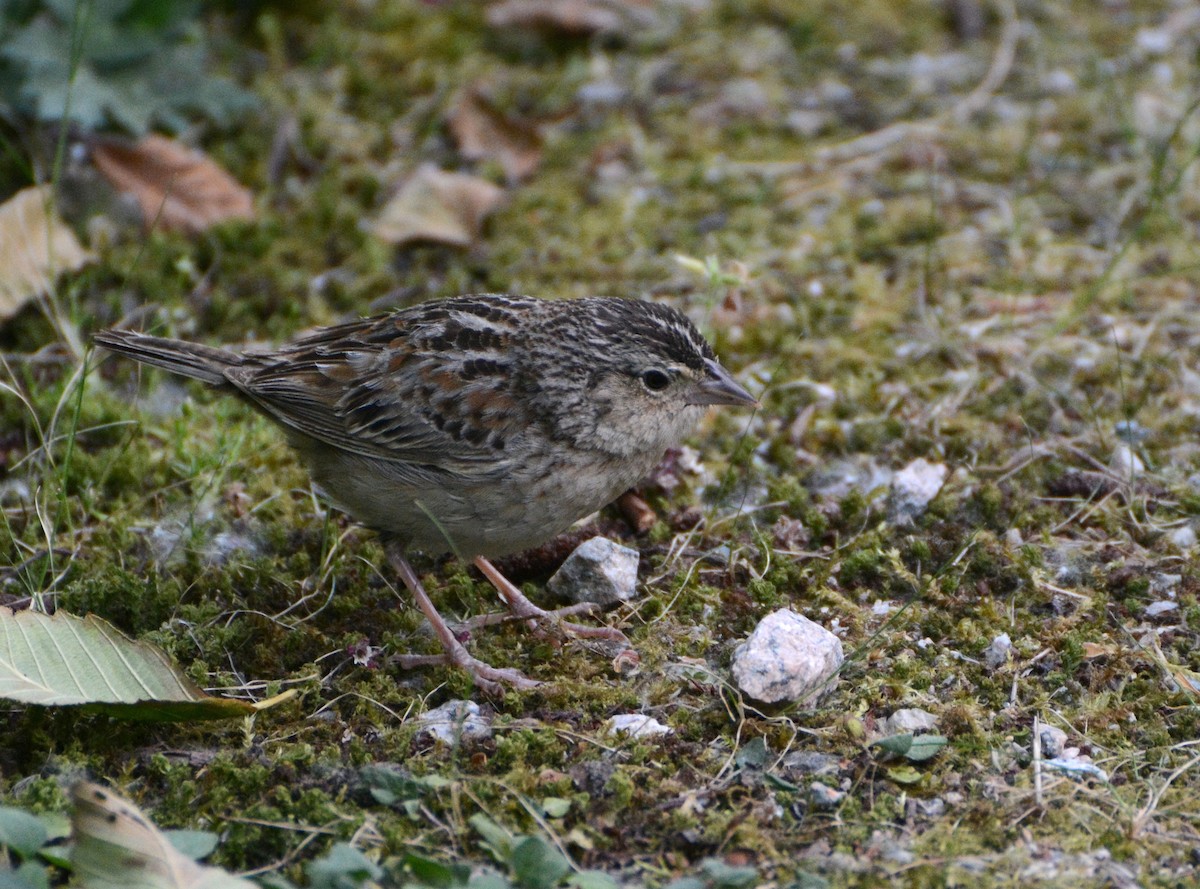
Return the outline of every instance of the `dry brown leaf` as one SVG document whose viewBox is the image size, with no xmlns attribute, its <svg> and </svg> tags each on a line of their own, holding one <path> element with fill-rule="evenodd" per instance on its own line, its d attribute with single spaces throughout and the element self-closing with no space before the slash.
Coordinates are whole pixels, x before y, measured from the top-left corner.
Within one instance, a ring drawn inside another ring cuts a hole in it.
<svg viewBox="0 0 1200 889">
<path fill-rule="evenodd" d="M 462 94 L 448 117 L 448 126 L 458 145 L 460 153 L 468 160 L 496 159 L 510 182 L 520 181 L 533 173 L 541 161 L 542 137 L 534 124 L 502 115 L 474 86 Z"/>
<path fill-rule="evenodd" d="M 489 7 L 486 16 L 487 24 L 494 28 L 513 28 L 521 30 L 561 34 L 572 37 L 588 37 L 599 34 L 619 35 L 629 29 L 631 11 L 628 4 L 613 0 L 506 0 Z"/>
<path fill-rule="evenodd" d="M 48 185 L 23 189 L 0 206 L 0 321 L 12 317 L 27 303 L 38 295 L 49 292 L 59 274 L 76 270 L 94 258 L 79 242 L 72 231 L 50 208 L 51 192 Z"/>
<path fill-rule="evenodd" d="M 1115 656 L 1118 652 L 1118 647 L 1113 644 L 1106 644 L 1091 642 L 1085 642 L 1082 647 L 1083 651 L 1083 657 L 1086 661 L 1102 657 L 1110 657 Z"/>
<path fill-rule="evenodd" d="M 374 234 L 387 243 L 399 245 L 414 241 L 430 241 L 462 247 L 468 246 L 478 238 L 485 218 L 500 204 L 505 194 L 503 189 L 486 180 L 468 175 L 446 172 L 429 163 L 419 168 L 384 207 L 372 226 Z"/>
<path fill-rule="evenodd" d="M 255 214 L 251 192 L 203 153 L 162 136 L 148 135 L 133 145 L 109 139 L 94 146 L 91 155 L 96 166 L 115 187 L 137 198 L 147 228 L 157 227 L 191 233 L 199 233 L 218 223 L 233 219 L 252 219 Z"/>
<path fill-rule="evenodd" d="M 127 889 L 132 886 L 144 889 L 254 889 L 256 884 L 216 868 L 197 863 L 176 849 L 169 840 L 137 806 L 98 784 L 80 781 L 71 790 L 73 844 L 71 855 L 75 879 L 73 884 L 94 889 Z"/>
</svg>

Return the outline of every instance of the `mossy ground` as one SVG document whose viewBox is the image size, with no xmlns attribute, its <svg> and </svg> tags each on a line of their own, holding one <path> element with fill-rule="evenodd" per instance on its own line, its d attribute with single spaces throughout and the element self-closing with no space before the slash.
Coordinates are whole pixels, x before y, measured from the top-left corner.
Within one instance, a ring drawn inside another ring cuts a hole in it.
<svg viewBox="0 0 1200 889">
<path fill-rule="evenodd" d="M 547 681 L 541 690 L 484 700 L 458 671 L 397 672 L 387 654 L 434 649 L 418 615 L 384 568 L 374 538 L 323 507 L 277 432 L 244 406 L 93 355 L 82 391 L 72 363 L 54 358 L 52 326 L 30 310 L 0 330 L 6 390 L 0 393 L 0 551 L 6 600 L 37 594 L 74 613 L 94 612 L 166 649 L 204 686 L 263 697 L 287 683 L 300 696 L 246 724 L 146 727 L 67 712 L 11 708 L 0 717 L 0 794 L 32 809 L 62 808 L 64 778 L 85 772 L 136 798 L 164 826 L 219 830 L 216 864 L 297 873 L 337 837 L 390 861 L 411 847 L 448 860 L 488 860 L 468 818 L 479 811 L 516 832 L 549 834 L 580 864 L 655 886 L 713 856 L 758 867 L 765 886 L 815 872 L 836 885 L 1114 885 L 1187 886 L 1197 879 L 1200 776 L 1196 751 L 1200 573 L 1183 530 L 1198 521 L 1200 313 L 1195 39 L 1184 30 L 1163 43 L 1172 4 L 1019 3 L 1017 32 L 989 6 L 979 38 L 961 38 L 940 3 L 667 3 L 660 26 L 613 42 L 506 38 L 484 26 L 478 4 L 395 1 L 294 16 L 270 6 L 253 22 L 211 22 L 229 41 L 228 63 L 265 99 L 259 118 L 203 139 L 208 150 L 257 192 L 261 219 L 194 239 L 124 232 L 55 299 L 84 334 L 151 305 L 156 329 L 213 342 L 280 338 L 378 306 L 485 289 L 568 298 L 597 292 L 668 299 L 704 317 L 719 354 L 764 396 L 761 412 L 716 414 L 694 440 L 709 479 L 650 494 L 661 521 L 641 538 L 609 516 L 606 527 L 642 550 L 645 597 L 605 619 L 626 629 L 641 655 L 641 671 L 625 676 L 585 644 L 558 644 L 509 628 L 477 635 L 477 656 Z M 512 190 L 476 248 L 384 248 L 361 225 L 418 162 L 460 165 L 442 121 L 456 91 L 481 79 L 506 111 L 554 121 L 538 173 Z M 728 683 L 731 652 L 765 614 L 785 604 L 840 632 L 849 655 L 839 686 L 813 709 L 755 707 Z M 952 469 L 947 486 L 914 525 L 896 526 L 870 490 L 821 497 L 820 471 L 854 459 L 897 470 L 919 456 Z M 950 743 L 937 757 L 907 768 L 864 746 L 882 718 L 906 706 L 932 711 Z M 412 718 L 446 699 L 471 696 L 495 711 L 495 739 L 453 748 L 418 739 Z M 358 769 L 375 762 L 451 779 L 408 810 L 375 804 L 358 789 Z M 1108 774 L 1107 782 L 1031 768 L 1034 719 L 1060 728 Z M 418 564 L 443 611 L 462 616 L 494 607 L 489 588 L 452 561 Z M 1017 36 L 1014 64 L 978 114 L 948 113 L 983 77 L 1010 32 Z M 668 740 L 617 740 L 600 731 L 612 713 L 645 711 L 675 728 Z M 292 117 L 313 164 L 268 174 L 275 130 Z M 816 804 L 793 752 L 828 754 L 833 769 L 815 778 L 846 793 L 831 807 Z M 900 121 L 920 122 L 895 142 L 830 150 Z M 611 80 L 621 97 L 609 105 L 580 105 L 581 86 Z M 223 531 L 246 535 L 255 545 L 222 555 L 212 543 Z M 984 651 L 1006 632 L 1013 657 L 989 669 Z M 762 766 L 738 755 L 759 737 L 767 744 Z M 717 259 L 707 277 L 675 256 Z M 364 642 L 383 651 L 362 665 L 351 656 Z M 544 798 L 570 800 L 565 816 L 542 809 Z M 788 111 L 815 111 L 812 135 Z M 1178 608 L 1147 617 L 1160 599 Z"/>
</svg>

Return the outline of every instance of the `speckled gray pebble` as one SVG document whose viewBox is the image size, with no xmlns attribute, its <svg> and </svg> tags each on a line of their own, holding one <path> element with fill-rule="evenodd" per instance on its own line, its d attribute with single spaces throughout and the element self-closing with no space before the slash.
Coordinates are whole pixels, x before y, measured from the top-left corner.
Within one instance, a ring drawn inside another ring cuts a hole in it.
<svg viewBox="0 0 1200 889">
<path fill-rule="evenodd" d="M 936 496 L 944 484 L 948 475 L 948 469 L 945 465 L 930 463 L 922 458 L 918 458 L 896 473 L 892 481 L 888 495 L 887 510 L 889 520 L 898 525 L 908 525 L 924 513 L 927 506 Z"/>
<path fill-rule="evenodd" d="M 551 592 L 575 603 L 591 602 L 604 607 L 610 607 L 635 597 L 639 556 L 639 552 L 602 537 L 595 537 L 578 546 L 547 584 Z"/>
<path fill-rule="evenodd" d="M 809 703 L 834 686 L 836 673 L 844 659 L 842 644 L 836 636 L 817 624 L 789 609 L 781 609 L 769 615 L 761 621 L 747 640 L 738 647 L 733 656 L 732 673 L 739 688 L 748 696 L 764 702 L 793 701 Z"/>
<path fill-rule="evenodd" d="M 421 715 L 417 721 L 421 724 L 417 735 L 431 737 L 451 745 L 464 741 L 480 741 L 490 739 L 493 733 L 490 721 L 481 714 L 480 706 L 470 700 L 451 700 Z"/>
</svg>

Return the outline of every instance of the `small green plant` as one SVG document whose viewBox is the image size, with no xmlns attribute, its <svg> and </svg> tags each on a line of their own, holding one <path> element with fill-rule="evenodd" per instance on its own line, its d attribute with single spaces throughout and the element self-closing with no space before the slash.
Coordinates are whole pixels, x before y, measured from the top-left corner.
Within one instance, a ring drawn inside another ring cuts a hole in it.
<svg viewBox="0 0 1200 889">
<path fill-rule="evenodd" d="M 50 814 L 37 816 L 16 808 L 0 806 L 0 885 L 32 889 L 48 885 L 49 877 L 48 863 L 63 865 L 65 861 L 60 852 L 52 843 L 65 837 L 69 831 L 65 817 Z"/>
<path fill-rule="evenodd" d="M 227 79 L 209 74 L 207 48 L 196 20 L 201 5 L 193 0 L 0 0 L 0 115 L 12 121 L 66 122 L 88 131 L 115 127 L 139 135 L 154 127 L 176 132 L 184 128 L 195 113 L 221 123 L 255 104 L 251 95 Z"/>
</svg>

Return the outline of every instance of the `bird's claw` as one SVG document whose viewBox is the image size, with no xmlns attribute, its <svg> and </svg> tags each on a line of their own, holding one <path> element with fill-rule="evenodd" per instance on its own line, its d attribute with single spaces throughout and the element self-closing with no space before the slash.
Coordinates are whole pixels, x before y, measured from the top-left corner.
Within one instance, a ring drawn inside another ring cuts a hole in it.
<svg viewBox="0 0 1200 889">
<path fill-rule="evenodd" d="M 542 683 L 532 679 L 515 669 L 494 667 L 468 653 L 465 649 L 451 653 L 432 655 L 397 655 L 394 662 L 402 669 L 407 670 L 432 666 L 453 666 L 461 668 L 471 675 L 477 686 L 486 693 L 494 695 L 501 695 L 505 684 L 519 690 L 529 690 L 539 687 Z"/>
</svg>

